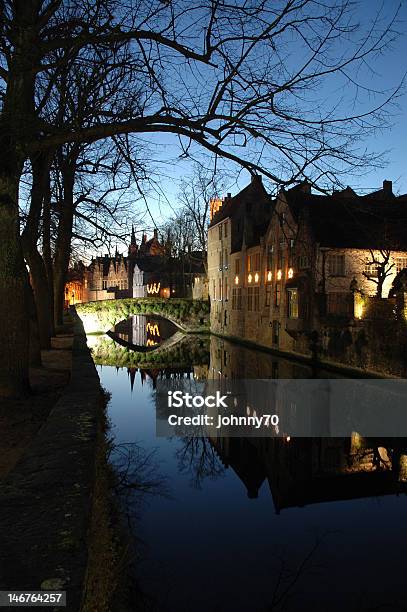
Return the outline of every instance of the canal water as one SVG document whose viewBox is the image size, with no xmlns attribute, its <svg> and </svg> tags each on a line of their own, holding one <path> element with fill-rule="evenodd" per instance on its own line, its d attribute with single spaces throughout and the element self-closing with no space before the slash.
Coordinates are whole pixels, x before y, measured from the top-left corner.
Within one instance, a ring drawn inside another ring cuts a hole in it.
<svg viewBox="0 0 407 612">
<path fill-rule="evenodd" d="M 405 590 L 405 568 L 407 499 L 402 478 L 393 474 L 390 451 L 382 441 L 363 441 L 356 439 L 282 439 L 267 443 L 253 439 L 221 439 L 216 444 L 206 439 L 156 438 L 155 390 L 157 381 L 173 377 L 284 378 L 307 378 L 317 375 L 305 366 L 213 337 L 194 339 L 200 350 L 179 351 L 171 364 L 171 355 L 144 362 L 139 367 L 130 347 L 114 346 L 114 337 L 98 352 L 98 341 L 92 338 L 95 360 L 103 387 L 111 393 L 109 416 L 117 451 L 113 458 L 122 477 L 124 492 L 132 480 L 139 486 L 123 499 L 134 528 L 135 548 L 137 555 L 137 581 L 152 603 L 151 609 L 167 612 L 227 612 L 361 610 L 407 610 Z M 173 330 L 157 318 L 141 316 L 117 327 L 117 333 L 132 335 L 130 344 L 138 346 L 170 337 Z"/>
</svg>

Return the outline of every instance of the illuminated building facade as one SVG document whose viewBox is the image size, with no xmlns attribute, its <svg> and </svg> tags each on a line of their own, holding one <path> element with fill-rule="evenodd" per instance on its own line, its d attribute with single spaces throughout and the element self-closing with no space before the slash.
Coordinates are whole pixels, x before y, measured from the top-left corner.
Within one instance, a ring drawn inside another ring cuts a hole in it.
<svg viewBox="0 0 407 612">
<path fill-rule="evenodd" d="M 213 217 L 208 234 L 208 271 L 211 306 L 211 330 L 222 335 L 237 337 L 288 352 L 311 353 L 310 336 L 313 332 L 330 340 L 332 328 L 342 329 L 352 326 L 366 318 L 376 303 L 391 302 L 388 296 L 396 276 L 407 266 L 407 196 L 394 197 L 391 181 L 384 181 L 382 189 L 364 196 L 359 196 L 349 188 L 329 196 L 312 194 L 310 184 L 304 183 L 289 190 L 282 190 L 273 201 L 266 192 L 259 178 L 255 177 L 249 185 L 233 198 L 226 198 Z"/>
<path fill-rule="evenodd" d="M 159 241 L 157 229 L 151 239 L 147 240 L 147 235 L 143 234 L 141 244 L 137 243 L 133 228 L 127 256 L 117 253 L 112 257 L 108 254 L 94 258 L 86 269 L 84 265 L 77 266 L 70 271 L 69 282 L 76 281 L 75 290 L 71 285 L 66 287 L 66 307 L 74 303 L 133 297 L 160 297 L 164 298 L 177 297 L 192 297 L 194 284 L 198 279 L 202 279 L 201 286 L 203 286 L 206 277 L 204 265 L 206 253 L 198 252 L 187 253 L 182 257 L 174 257 L 170 255 L 170 247 Z M 74 290 L 75 298 L 71 297 Z"/>
</svg>

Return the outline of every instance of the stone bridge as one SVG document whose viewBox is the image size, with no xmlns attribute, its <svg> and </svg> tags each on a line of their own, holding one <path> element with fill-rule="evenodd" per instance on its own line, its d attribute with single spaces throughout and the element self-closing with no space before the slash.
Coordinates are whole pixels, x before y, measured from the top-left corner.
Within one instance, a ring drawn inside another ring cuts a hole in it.
<svg viewBox="0 0 407 612">
<path fill-rule="evenodd" d="M 99 333 L 105 333 L 110 330 L 118 323 L 133 315 L 140 314 L 161 316 L 173 322 L 178 328 L 186 333 L 193 333 L 208 332 L 210 325 L 210 309 L 209 302 L 200 300 L 169 298 L 127 298 L 129 299 L 109 300 L 85 303 L 76 305 L 76 310 L 82 321 L 86 334 Z"/>
</svg>

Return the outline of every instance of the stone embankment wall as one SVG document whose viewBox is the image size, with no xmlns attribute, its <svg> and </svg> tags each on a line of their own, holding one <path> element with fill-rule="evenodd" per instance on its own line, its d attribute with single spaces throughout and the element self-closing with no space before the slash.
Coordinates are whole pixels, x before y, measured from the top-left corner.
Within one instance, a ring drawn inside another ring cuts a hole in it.
<svg viewBox="0 0 407 612">
<path fill-rule="evenodd" d="M 82 324 L 77 321 L 73 346 L 72 374 L 70 382 L 25 454 L 0 487 L 0 590 L 38 590 L 44 588 L 67 591 L 67 612 L 78 612 L 81 608 L 81 601 L 87 566 L 87 541 L 95 476 L 95 460 L 97 448 L 97 432 L 104 418 L 104 404 L 98 376 L 87 346 Z"/>
</svg>

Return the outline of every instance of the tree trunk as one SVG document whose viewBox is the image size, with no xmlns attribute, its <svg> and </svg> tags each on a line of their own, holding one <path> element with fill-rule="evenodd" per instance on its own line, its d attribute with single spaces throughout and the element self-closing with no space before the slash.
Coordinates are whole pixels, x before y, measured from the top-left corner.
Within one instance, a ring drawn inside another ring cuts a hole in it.
<svg viewBox="0 0 407 612">
<path fill-rule="evenodd" d="M 53 268 L 51 249 L 51 208 L 50 204 L 51 200 L 50 187 L 50 177 L 48 172 L 45 188 L 43 207 L 43 258 L 48 282 L 49 304 L 50 313 L 49 313 L 51 328 L 51 335 L 55 336 L 54 304 L 54 291 Z"/>
<path fill-rule="evenodd" d="M 29 362 L 31 366 L 41 367 L 42 363 L 40 341 L 38 322 L 37 315 L 37 310 L 32 289 L 29 285 L 29 296 L 30 318 L 30 327 L 29 350 Z"/>
<path fill-rule="evenodd" d="M 1 341 L 0 362 L 0 396 L 6 397 L 26 395 L 29 391 L 29 349 L 28 288 L 27 273 L 23 258 L 19 233 L 18 200 L 19 169 L 21 166 L 16 159 L 12 161 L 7 155 L 7 147 L 1 148 L 1 141 L 0 148 L 2 153 L 0 159 L 0 337 Z"/>
<path fill-rule="evenodd" d="M 32 140 L 36 132 L 35 95 L 35 72 L 33 68 L 40 60 L 40 48 L 38 36 L 38 15 L 41 8 L 40 3 L 17 0 L 13 4 L 13 47 L 8 64 L 7 88 L 4 94 L 0 120 L 0 340 L 1 344 L 0 359 L 0 396 L 20 396 L 29 393 L 29 293 L 27 271 L 24 262 L 19 227 L 18 191 L 21 174 L 26 155 L 24 148 L 25 142 Z"/>
<path fill-rule="evenodd" d="M 65 286 L 67 279 L 70 258 L 74 212 L 73 187 L 74 189 L 74 171 L 70 165 L 66 165 L 62 170 L 62 174 L 64 195 L 59 220 L 54 262 L 54 303 L 55 323 L 57 326 L 63 324 L 63 314 L 65 294 Z"/>
<path fill-rule="evenodd" d="M 54 331 L 53 318 L 51 314 L 50 294 L 47 273 L 44 261 L 38 250 L 39 226 L 46 190 L 49 183 L 49 174 L 51 153 L 37 154 L 31 158 L 33 180 L 32 184 L 30 208 L 26 225 L 22 237 L 24 254 L 29 266 L 37 311 L 39 333 L 41 348 L 48 350 L 51 346 L 51 337 Z"/>
<path fill-rule="evenodd" d="M 26 254 L 26 258 L 30 269 L 36 309 L 37 313 L 38 328 L 40 344 L 42 349 L 51 349 L 51 337 L 54 331 L 50 315 L 50 301 L 48 281 L 44 262 L 38 250 L 35 248 Z"/>
</svg>

